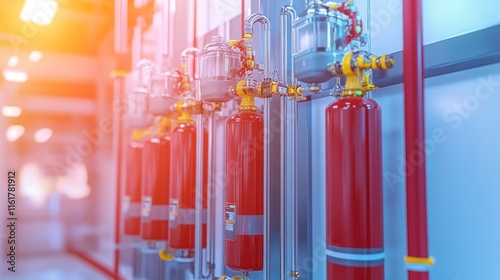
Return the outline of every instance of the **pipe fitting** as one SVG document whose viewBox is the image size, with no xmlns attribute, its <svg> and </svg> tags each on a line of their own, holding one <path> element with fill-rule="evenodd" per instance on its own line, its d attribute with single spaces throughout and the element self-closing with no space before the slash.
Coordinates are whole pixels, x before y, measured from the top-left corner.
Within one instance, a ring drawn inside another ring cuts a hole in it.
<svg viewBox="0 0 500 280">
<path fill-rule="evenodd" d="M 270 49 L 270 37 L 271 31 L 270 33 L 271 28 L 269 19 L 265 15 L 257 13 L 254 13 L 247 17 L 245 21 L 245 30 L 244 28 L 245 35 L 248 34 L 250 35 L 250 41 L 253 34 L 253 26 L 257 23 L 263 24 L 265 32 L 264 41 L 264 78 L 269 78 L 271 74 L 269 69 L 270 69 L 271 60 L 270 57 L 271 50 Z"/>
</svg>

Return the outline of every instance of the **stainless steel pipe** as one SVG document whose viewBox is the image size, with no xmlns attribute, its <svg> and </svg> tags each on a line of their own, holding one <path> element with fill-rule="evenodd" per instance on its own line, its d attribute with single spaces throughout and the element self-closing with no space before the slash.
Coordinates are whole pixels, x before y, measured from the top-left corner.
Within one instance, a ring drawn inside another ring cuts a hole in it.
<svg viewBox="0 0 500 280">
<path fill-rule="evenodd" d="M 245 28 L 244 30 L 246 34 L 253 34 L 253 26 L 258 22 L 264 25 L 264 32 L 265 30 L 264 39 L 264 78 L 266 79 L 271 77 L 271 73 L 270 69 L 271 61 L 270 56 L 271 52 L 271 48 L 270 44 L 271 40 L 271 29 L 270 22 L 268 18 L 262 14 L 258 13 L 254 13 L 247 17 L 245 21 Z"/>
<path fill-rule="evenodd" d="M 210 110 L 208 118 L 208 167 L 207 165 L 208 173 L 208 178 L 207 195 L 208 193 L 207 202 L 207 219 L 207 262 L 208 270 L 204 277 L 205 278 L 212 276 L 214 272 L 215 258 L 215 203 L 214 188 L 215 184 L 214 180 L 215 160 L 215 143 L 214 139 L 216 135 L 215 130 L 215 110 Z"/>
<path fill-rule="evenodd" d="M 291 251 L 291 264 L 292 278 L 297 278 L 294 276 L 298 273 L 297 268 L 297 227 L 296 223 L 297 219 L 297 201 L 296 197 L 297 191 L 297 178 L 296 180 L 297 172 L 296 153 L 297 125 L 298 127 L 297 117 L 298 107 L 296 99 L 292 99 L 292 112 L 291 139 L 291 156 L 290 158 L 292 174 L 291 179 L 291 215 L 292 213 L 291 222 L 291 240 L 292 244 Z"/>
<path fill-rule="evenodd" d="M 196 135 L 196 183 L 195 220 L 195 263 L 194 278 L 197 280 L 201 279 L 203 273 L 202 272 L 203 268 L 202 264 L 203 260 L 202 250 L 202 234 L 203 218 L 202 220 L 203 204 L 203 162 L 203 117 L 200 113 L 196 117 L 197 126 L 196 129 L 197 134 Z"/>
<path fill-rule="evenodd" d="M 285 280 L 286 270 L 286 246 L 287 242 L 286 227 L 286 186 L 286 153 L 287 149 L 286 142 L 287 134 L 286 136 L 287 116 L 287 96 L 283 94 L 280 98 L 280 117 L 281 121 L 280 144 L 280 230 L 281 234 L 280 259 L 280 279 Z"/>
<path fill-rule="evenodd" d="M 263 254 L 264 252 L 263 261 L 263 280 L 271 280 L 270 275 L 269 263 L 270 263 L 269 255 L 270 247 L 270 226 L 271 228 L 270 219 L 270 198 L 271 194 L 270 183 L 270 139 L 270 120 L 271 116 L 270 103 L 270 98 L 265 98 L 264 101 L 264 234 L 263 239 L 264 247 Z"/>
<path fill-rule="evenodd" d="M 202 229 L 203 227 L 203 156 L 204 152 L 203 147 L 203 114 L 196 114 L 196 171 L 195 214 L 195 254 L 194 259 L 195 263 L 194 276 L 196 280 L 202 279 L 203 273 L 203 249 L 202 247 L 203 233 Z M 196 65 L 198 61 L 200 50 L 196 48 L 186 48 L 181 55 L 181 64 L 185 65 L 187 73 L 189 68 L 187 64 L 189 55 L 193 55 Z M 196 93 L 196 100 L 201 101 L 201 88 L 200 86 L 199 73 L 194 74 Z M 199 72 L 199 67 L 197 67 L 197 72 Z"/>
<path fill-rule="evenodd" d="M 282 194 L 282 208 L 283 212 L 281 218 L 283 224 L 286 220 L 286 213 L 291 213 L 291 250 L 290 254 L 291 258 L 290 276 L 294 279 L 296 275 L 297 235 L 296 218 L 297 220 L 296 209 L 296 194 L 297 190 L 296 177 L 297 172 L 296 157 L 297 118 L 297 102 L 294 98 L 291 100 L 292 106 L 292 112 L 291 119 L 292 123 L 290 128 L 291 134 L 291 138 L 290 142 L 291 150 L 290 158 L 292 175 L 289 189 L 286 183 L 283 187 Z M 281 66 L 281 70 L 283 74 L 283 82 L 287 84 L 296 84 L 294 64 L 291 62 L 291 74 L 289 79 L 288 72 L 288 58 L 290 55 L 288 51 L 288 46 L 290 43 L 292 52 L 295 45 L 295 33 L 290 30 L 289 19 L 292 24 L 296 20 L 297 16 L 295 11 L 291 5 L 286 5 L 281 8 L 280 15 L 282 29 L 281 32 L 281 48 L 284 52 Z M 281 118 L 286 125 L 282 132 L 282 153 L 286 151 L 286 136 L 288 124 L 287 111 L 286 103 L 282 108 L 285 112 L 282 111 Z M 282 226 L 282 237 L 286 239 L 282 243 L 283 248 L 288 242 L 286 232 L 286 224 Z M 286 154 L 282 158 L 282 169 L 286 169 Z M 290 203 L 287 203 L 286 195 L 289 191 L 291 195 Z M 286 258 L 286 248 L 282 252 L 282 258 Z M 288 42 L 288 34 L 289 30 L 291 35 L 291 40 Z M 286 179 L 286 170 L 282 176 Z M 287 275 L 286 271 L 282 270 Z"/>
</svg>

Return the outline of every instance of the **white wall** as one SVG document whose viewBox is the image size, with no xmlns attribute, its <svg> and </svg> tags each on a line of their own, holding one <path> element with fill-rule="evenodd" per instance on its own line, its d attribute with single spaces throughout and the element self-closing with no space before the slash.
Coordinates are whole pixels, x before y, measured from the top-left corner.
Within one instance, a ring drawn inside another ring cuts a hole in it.
<svg viewBox="0 0 500 280">
<path fill-rule="evenodd" d="M 500 17 L 498 17 L 498 11 L 500 8 L 500 3 L 495 0 L 482 0 L 473 2 L 464 0 L 448 1 L 441 1 L 423 0 L 423 26 L 424 44 L 429 44 L 459 35 L 495 25 L 500 23 Z M 403 19 L 402 7 L 403 0 L 367 0 L 371 1 L 372 50 L 375 54 L 388 53 L 399 51 L 403 49 L 403 29 L 402 25 Z M 366 11 L 365 6 L 368 1 L 354 1 L 359 5 L 361 10 Z"/>
</svg>

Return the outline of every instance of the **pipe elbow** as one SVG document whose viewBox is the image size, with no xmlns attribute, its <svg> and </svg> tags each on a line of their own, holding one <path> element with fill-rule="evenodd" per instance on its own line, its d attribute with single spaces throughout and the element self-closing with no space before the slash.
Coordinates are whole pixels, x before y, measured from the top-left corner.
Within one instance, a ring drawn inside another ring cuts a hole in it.
<svg viewBox="0 0 500 280">
<path fill-rule="evenodd" d="M 270 22 L 268 18 L 264 15 L 259 13 L 254 13 L 247 17 L 245 21 L 245 33 L 248 34 L 253 34 L 253 27 L 257 22 L 263 24 L 266 31 L 270 31 Z"/>
<path fill-rule="evenodd" d="M 292 21 L 294 21 L 295 20 L 297 16 L 296 17 L 296 12 L 291 5 L 285 5 L 281 7 L 280 11 L 280 15 L 284 16 L 289 15 L 291 16 Z"/>
<path fill-rule="evenodd" d="M 185 49 L 181 54 L 181 64 L 186 66 L 188 58 L 189 55 L 193 55 L 195 58 L 198 57 L 201 51 L 197 48 L 192 47 Z"/>
</svg>

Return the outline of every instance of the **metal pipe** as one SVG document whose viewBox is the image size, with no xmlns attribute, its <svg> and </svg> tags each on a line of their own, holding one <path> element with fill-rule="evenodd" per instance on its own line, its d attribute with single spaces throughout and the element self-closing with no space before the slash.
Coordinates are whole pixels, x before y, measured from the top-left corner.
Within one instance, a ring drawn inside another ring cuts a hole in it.
<svg viewBox="0 0 500 280">
<path fill-rule="evenodd" d="M 316 3 L 316 4 L 320 4 L 323 2 L 320 0 L 305 0 L 305 4 L 306 10 L 311 4 Z"/>
<path fill-rule="evenodd" d="M 215 263 L 215 197 L 214 195 L 215 191 L 214 189 L 215 153 L 214 137 L 216 136 L 215 127 L 215 111 L 211 110 L 208 117 L 208 165 L 207 167 L 208 171 L 208 184 L 207 188 L 208 198 L 208 205 L 207 214 L 208 218 L 207 225 L 207 257 L 208 273 L 204 275 L 204 278 L 208 278 L 212 275 Z"/>
<path fill-rule="evenodd" d="M 169 5 L 168 10 L 168 36 L 167 34 L 168 40 L 168 47 L 169 63 L 173 63 L 174 43 L 174 26 L 175 18 L 174 20 L 176 0 L 168 0 Z"/>
<path fill-rule="evenodd" d="M 196 190 L 195 213 L 195 254 L 194 258 L 195 262 L 194 279 L 198 280 L 201 279 L 203 273 L 202 272 L 203 268 L 202 263 L 203 259 L 202 250 L 202 241 L 203 237 L 202 232 L 203 221 L 202 217 L 203 205 L 203 140 L 203 117 L 201 113 L 196 116 L 197 125 L 196 130 Z"/>
<path fill-rule="evenodd" d="M 367 0 L 367 15 L 366 24 L 365 24 L 368 35 L 367 49 L 368 53 L 371 53 L 372 49 L 372 41 L 371 43 L 372 37 L 372 31 L 371 33 L 372 28 L 371 25 L 372 27 L 371 18 L 372 20 L 371 13 L 371 0 Z M 373 84 L 373 77 L 372 73 L 373 71 L 371 69 L 367 71 L 370 71 L 370 84 Z M 366 96 L 367 98 L 371 98 L 371 91 L 368 91 Z"/>
<path fill-rule="evenodd" d="M 281 235 L 280 258 L 280 279 L 286 279 L 286 244 L 288 244 L 287 240 L 286 229 L 286 219 L 287 217 L 286 212 L 287 208 L 286 201 L 286 162 L 287 164 L 286 155 L 286 141 L 287 105 L 287 95 L 280 95 L 280 116 L 281 122 L 280 145 L 280 229 Z"/>
<path fill-rule="evenodd" d="M 122 141 L 123 127 L 121 112 L 116 112 L 114 116 L 114 134 L 113 141 L 116 148 L 115 156 L 116 174 L 115 181 L 116 179 L 116 197 L 115 220 L 115 235 L 114 239 L 115 243 L 114 256 L 114 273 L 119 276 L 120 256 L 121 230 L 121 211 L 122 207 L 121 203 L 122 197 L 122 179 L 123 145 Z M 115 104 L 123 105 L 124 77 L 120 76 L 113 79 Z"/>
<path fill-rule="evenodd" d="M 284 84 L 288 82 L 288 70 L 287 72 L 288 64 L 288 45 L 287 47 L 288 39 L 288 27 L 287 14 L 285 10 L 287 6 L 282 6 L 280 12 L 280 25 L 281 29 L 280 44 L 280 48 L 283 53 L 283 54 L 280 67 L 281 76 L 281 80 Z"/>
<path fill-rule="evenodd" d="M 281 154 L 280 172 L 281 180 L 280 188 L 281 204 L 281 213 L 280 211 L 281 221 L 280 226 L 282 238 L 280 256 L 281 272 L 281 279 L 285 279 L 286 275 L 286 261 L 287 251 L 286 244 L 288 244 L 286 229 L 286 223 L 288 210 L 287 199 L 286 169 L 288 160 L 286 156 L 287 150 L 286 140 L 287 136 L 287 128 L 288 124 L 287 119 L 287 105 L 286 96 L 281 96 L 281 112 L 282 128 L 280 140 Z M 289 28 L 287 15 L 288 17 L 289 14 L 291 23 L 295 20 L 296 16 L 295 10 L 290 5 L 282 6 L 280 11 L 281 31 L 281 39 L 280 41 L 281 49 L 284 53 L 281 62 L 282 82 L 288 85 L 294 81 L 294 73 L 293 62 L 291 66 L 292 80 L 290 81 L 288 74 L 288 59 L 289 55 L 288 48 L 289 43 L 288 36 Z M 294 244 L 292 244 L 292 263 L 295 263 L 294 262 Z M 293 36 L 294 36 L 292 31 L 292 44 L 294 43 Z M 292 226 L 292 241 L 294 235 Z M 293 202 L 292 204 L 292 211 L 293 209 Z"/>
<path fill-rule="evenodd" d="M 144 19 L 140 16 L 138 19 L 139 24 L 135 25 L 133 29 L 132 48 L 131 53 L 132 65 L 137 65 L 141 58 L 142 50 L 142 24 Z"/>
<path fill-rule="evenodd" d="M 115 0 L 114 3 L 114 33 L 114 49 L 115 53 L 119 54 L 123 54 L 127 53 L 127 35 L 128 31 L 127 24 L 128 12 L 128 8 L 127 1 L 121 0 Z"/>
<path fill-rule="evenodd" d="M 297 190 L 297 182 L 296 177 L 298 172 L 297 168 L 296 157 L 296 150 L 297 128 L 298 124 L 297 119 L 298 103 L 296 99 L 292 99 L 292 114 L 291 137 L 291 154 L 290 158 L 292 174 L 291 179 L 291 207 L 290 211 L 292 215 L 291 222 L 291 240 L 292 244 L 291 251 L 291 264 L 292 278 L 296 278 L 298 272 L 297 269 L 297 228 L 296 224 L 297 218 L 297 202 L 296 198 Z"/>
<path fill-rule="evenodd" d="M 281 237 L 280 256 L 280 279 L 284 280 L 286 273 L 286 244 L 288 244 L 287 240 L 286 223 L 286 148 L 286 131 L 287 109 L 286 95 L 282 95 L 280 98 L 280 116 L 281 122 L 280 145 L 280 233 Z M 281 81 L 286 84 L 288 80 L 287 73 L 287 61 L 288 57 L 287 52 L 287 32 L 288 28 L 286 14 L 282 6 L 280 13 L 281 32 L 280 41 L 280 48 L 284 53 L 281 62 Z"/>
<path fill-rule="evenodd" d="M 122 139 L 123 129 L 123 125 L 121 112 L 117 111 L 113 116 L 114 130 L 113 146 L 116 147 L 115 159 L 116 171 L 115 183 L 116 189 L 115 225 L 115 232 L 114 241 L 115 245 L 114 254 L 114 273 L 119 276 L 120 256 L 120 251 L 119 246 L 121 242 L 121 215 L 122 207 L 121 203 L 122 195 L 122 181 L 121 181 L 123 157 L 122 153 L 123 147 Z M 120 0 L 115 0 L 114 21 L 114 31 L 115 35 L 114 48 L 115 53 L 121 55 L 121 59 L 124 59 L 127 52 L 128 30 L 127 25 L 128 5 L 126 5 L 126 1 Z M 114 78 L 113 85 L 115 104 L 122 106 L 123 104 L 124 98 L 123 94 L 125 86 L 124 77 L 120 75 Z"/>
<path fill-rule="evenodd" d="M 245 18 L 245 0 L 241 0 L 241 26 L 242 38 L 244 34 Z"/>
<path fill-rule="evenodd" d="M 405 132 L 406 159 L 408 163 L 410 157 L 414 152 L 423 153 L 421 164 L 414 166 L 413 172 L 407 172 L 406 177 L 407 220 L 407 230 L 408 256 L 425 259 L 429 259 L 428 244 L 427 211 L 426 190 L 426 168 L 425 151 L 421 150 L 418 143 L 423 143 L 425 139 L 424 104 L 424 62 L 423 47 L 422 24 L 422 0 L 405 0 L 403 4 L 404 50 L 403 48 L 404 68 L 403 74 L 404 82 Z M 413 271 L 409 270 L 408 273 L 409 280 L 425 280 L 429 279 L 429 275 L 427 271 Z"/>
<path fill-rule="evenodd" d="M 171 50 L 169 49 L 171 36 L 169 35 L 170 29 L 170 0 L 166 0 L 161 2 L 161 17 L 160 34 L 161 46 L 160 61 L 161 65 L 160 69 L 164 70 L 171 64 L 170 60 Z"/>
<path fill-rule="evenodd" d="M 290 270 L 292 278 L 295 278 L 296 272 L 296 253 L 297 249 L 296 230 L 296 190 L 297 186 L 295 177 L 297 172 L 296 161 L 296 142 L 295 140 L 297 136 L 296 132 L 297 130 L 297 101 L 292 98 L 292 114 L 291 119 L 292 123 L 291 128 L 291 153 L 290 160 L 292 173 L 290 185 L 291 187 L 290 194 L 291 192 L 290 206 L 286 205 L 284 209 L 286 213 L 291 212 L 291 250 L 290 254 L 291 258 L 291 268 Z M 284 77 L 283 81 L 287 84 L 295 84 L 295 75 L 293 62 L 291 65 L 291 79 L 289 79 L 287 71 L 288 69 L 288 59 L 289 55 L 287 34 L 289 31 L 288 21 L 286 17 L 289 16 L 291 22 L 295 21 L 297 16 L 295 11 L 291 5 L 282 6 L 280 14 L 282 26 L 281 34 L 282 33 L 282 49 L 284 52 L 284 57 L 282 61 L 282 72 Z M 295 36 L 294 32 L 291 32 L 291 46 L 292 50 L 295 43 Z M 286 110 L 283 118 L 282 114 L 282 118 L 286 119 Z M 286 129 L 284 129 L 282 133 L 286 133 Z M 282 237 L 287 236 L 282 233 Z M 284 244 L 288 243 L 286 239 Z"/>
<path fill-rule="evenodd" d="M 203 276 L 203 250 L 202 246 L 203 234 L 202 230 L 203 224 L 203 219 L 202 215 L 203 209 L 203 153 L 204 155 L 203 146 L 203 118 L 202 114 L 197 114 L 196 119 L 197 124 L 196 131 L 196 185 L 195 218 L 195 255 L 194 257 L 195 261 L 194 278 L 197 280 Z M 181 64 L 185 65 L 187 73 L 191 72 L 187 70 L 188 66 L 187 61 L 189 55 L 193 55 L 195 60 L 194 64 L 198 64 L 198 60 L 200 52 L 197 48 L 192 47 L 184 50 L 181 55 Z M 201 100 L 201 89 L 199 77 L 199 66 L 197 70 L 193 75 L 195 80 L 196 98 L 200 103 Z"/>
<path fill-rule="evenodd" d="M 253 26 L 258 22 L 264 25 L 264 32 L 265 30 L 264 39 L 264 79 L 267 79 L 271 77 L 270 69 L 271 61 L 270 57 L 271 53 L 271 49 L 270 45 L 271 39 L 270 22 L 268 18 L 262 14 L 258 13 L 254 13 L 247 17 L 245 21 L 245 30 L 244 30 L 246 34 L 253 34 Z"/>
<path fill-rule="evenodd" d="M 291 70 L 291 80 L 289 80 L 288 71 L 287 73 L 288 67 L 288 58 L 290 55 L 288 51 L 288 45 L 290 42 L 292 54 L 293 53 L 293 49 L 295 45 L 295 33 L 291 31 L 291 39 L 288 43 L 288 32 L 290 28 L 287 21 L 286 16 L 288 15 L 292 24 L 297 18 L 296 12 L 291 5 L 286 5 L 281 8 L 280 12 L 281 24 L 282 27 L 281 32 L 281 49 L 284 53 L 284 58 L 282 61 L 281 69 L 283 77 L 283 82 L 289 84 L 295 84 L 295 78 L 294 65 L 292 62 L 290 66 Z"/>
<path fill-rule="evenodd" d="M 199 79 L 199 73 L 198 68 L 200 51 L 199 49 L 194 47 L 192 47 L 185 49 L 181 54 L 181 65 L 183 65 L 187 68 L 185 68 L 185 73 L 189 73 L 187 74 L 192 75 L 194 79 L 197 80 Z M 188 58 L 191 54 L 194 58 L 194 64 L 196 64 L 196 73 L 190 73 L 193 71 L 188 63 Z M 201 96 L 197 97 L 200 90 L 199 86 L 195 89 L 197 90 L 197 94 L 196 98 L 201 101 Z"/>
<path fill-rule="evenodd" d="M 270 120 L 271 116 L 270 103 L 270 98 L 265 98 L 264 101 L 264 174 L 264 216 L 264 232 L 263 241 L 264 245 L 263 252 L 263 280 L 270 280 L 269 258 L 270 244 L 270 196 L 271 192 L 270 185 L 270 131 Z"/>
</svg>

